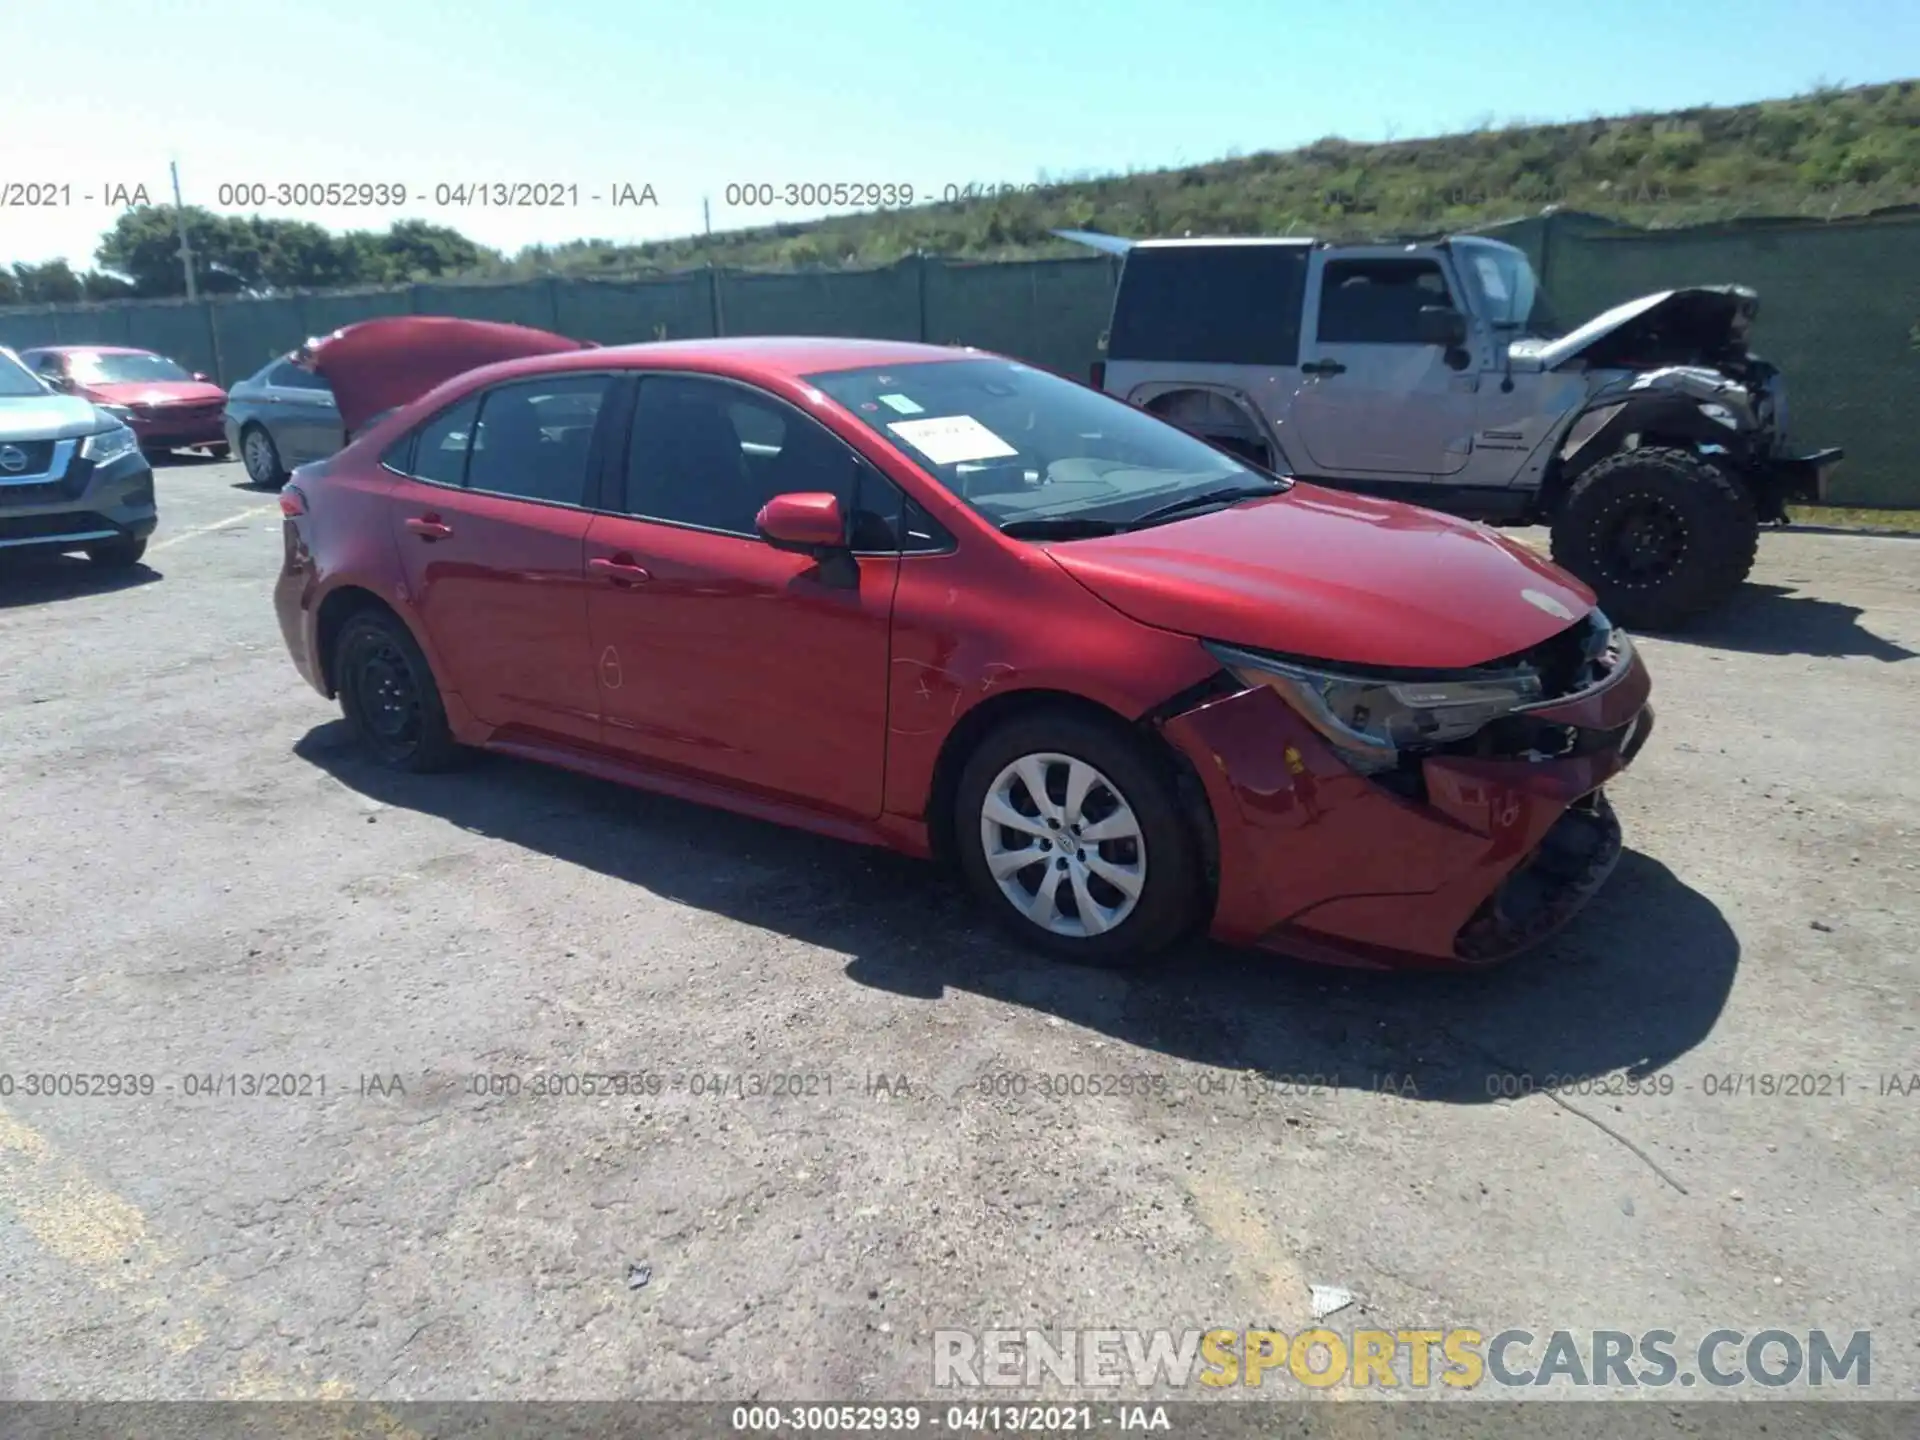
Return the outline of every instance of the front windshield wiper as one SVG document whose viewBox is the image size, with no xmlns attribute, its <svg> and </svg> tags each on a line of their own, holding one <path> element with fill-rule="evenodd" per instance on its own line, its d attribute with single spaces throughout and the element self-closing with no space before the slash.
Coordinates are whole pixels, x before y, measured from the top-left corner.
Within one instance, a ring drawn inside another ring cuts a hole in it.
<svg viewBox="0 0 1920 1440">
<path fill-rule="evenodd" d="M 1179 499 L 1149 510 L 1126 523 L 1125 529 L 1132 530 L 1143 528 L 1155 522 L 1189 510 L 1217 504 L 1224 505 L 1240 500 L 1264 497 L 1283 493 L 1287 487 L 1278 483 L 1252 485 L 1243 483 L 1209 491 Z"/>
<path fill-rule="evenodd" d="M 1125 528 L 1121 522 L 1086 517 L 1058 516 L 1010 520 L 1000 526 L 1001 532 L 1011 538 L 1028 539 L 1078 539 L 1115 534 Z"/>
</svg>

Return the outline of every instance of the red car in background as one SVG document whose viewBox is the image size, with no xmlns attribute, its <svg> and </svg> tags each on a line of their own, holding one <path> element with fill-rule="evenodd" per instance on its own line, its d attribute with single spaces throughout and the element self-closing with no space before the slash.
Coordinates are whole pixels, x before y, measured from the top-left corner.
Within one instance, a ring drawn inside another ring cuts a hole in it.
<svg viewBox="0 0 1920 1440">
<path fill-rule="evenodd" d="M 1402 504 L 1321 489 L 1262 472 L 1121 401 L 1007 358 L 916 344 L 848 339 L 736 338 L 595 349 L 535 330 L 429 317 L 398 317 L 347 328 L 305 352 L 336 393 L 352 443 L 291 477 L 275 606 L 294 663 L 386 766 L 431 771 L 478 746 L 848 839 L 956 861 L 986 907 L 1031 944 L 1068 960 L 1116 964 L 1149 955 L 1195 930 L 1312 959 L 1382 967 L 1484 965 L 1534 944 L 1579 910 L 1615 866 L 1622 836 L 1601 787 L 1628 764 L 1652 728 L 1647 669 L 1580 582 L 1487 528 Z"/>
<path fill-rule="evenodd" d="M 190 372 L 175 361 L 146 350 L 114 346 L 62 345 L 20 351 L 20 360 L 55 389 L 91 400 L 132 428 L 144 452 L 152 455 L 176 449 L 201 448 L 218 457 L 229 453 L 222 422 L 227 393 L 202 374 Z"/>
</svg>

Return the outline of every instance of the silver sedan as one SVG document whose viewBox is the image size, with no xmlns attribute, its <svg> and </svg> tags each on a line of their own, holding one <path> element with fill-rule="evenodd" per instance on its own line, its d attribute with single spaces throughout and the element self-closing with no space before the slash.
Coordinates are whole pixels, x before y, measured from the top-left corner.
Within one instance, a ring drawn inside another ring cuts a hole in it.
<svg viewBox="0 0 1920 1440">
<path fill-rule="evenodd" d="M 229 390 L 224 419 L 227 442 L 244 463 L 250 481 L 264 488 L 279 489 L 297 466 L 332 455 L 344 445 L 343 426 L 331 391 L 323 378 L 281 357 Z"/>
</svg>

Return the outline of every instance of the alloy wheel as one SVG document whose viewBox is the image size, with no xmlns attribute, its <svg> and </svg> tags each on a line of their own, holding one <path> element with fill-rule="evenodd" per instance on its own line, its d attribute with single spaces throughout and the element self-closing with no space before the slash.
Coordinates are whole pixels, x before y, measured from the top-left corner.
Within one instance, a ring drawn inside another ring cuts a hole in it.
<svg viewBox="0 0 1920 1440">
<path fill-rule="evenodd" d="M 257 484 L 269 484 L 273 480 L 276 464 L 272 444 L 264 432 L 257 430 L 248 431 L 242 447 L 243 459 L 249 477 Z"/>
<path fill-rule="evenodd" d="M 1146 885 L 1146 843 L 1140 819 L 1119 789 L 1104 773 L 1081 759 L 1058 753 L 1028 754 L 1005 766 L 987 789 L 980 813 L 982 847 L 988 868 L 1005 899 L 1030 921 L 1058 937 L 1081 938 L 1105 934 L 1126 921 L 1137 905 Z"/>
</svg>

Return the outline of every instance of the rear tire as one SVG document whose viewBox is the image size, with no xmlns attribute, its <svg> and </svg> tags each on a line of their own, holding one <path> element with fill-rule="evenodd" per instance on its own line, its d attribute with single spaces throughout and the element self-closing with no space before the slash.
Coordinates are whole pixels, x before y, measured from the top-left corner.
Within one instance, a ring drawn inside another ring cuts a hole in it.
<svg viewBox="0 0 1920 1440">
<path fill-rule="evenodd" d="M 147 547 L 146 538 L 116 540 L 89 547 L 84 552 L 90 563 L 99 568 L 109 570 L 119 570 L 130 569 L 141 562 Z"/>
<path fill-rule="evenodd" d="M 284 487 L 288 477 L 271 436 L 261 425 L 250 425 L 243 430 L 240 439 L 242 461 L 250 482 L 260 488 L 277 490 Z"/>
<path fill-rule="evenodd" d="M 1013 719 L 988 735 L 965 764 L 954 799 L 954 843 L 965 878 L 990 914 L 1022 944 L 1069 963 L 1116 968 L 1142 964 L 1189 933 L 1200 914 L 1201 850 L 1179 806 L 1174 779 L 1138 739 L 1121 729 L 1060 708 Z"/>
<path fill-rule="evenodd" d="M 1608 617 L 1630 628 L 1672 629 L 1728 598 L 1744 582 L 1756 559 L 1759 526 L 1753 498 L 1743 485 L 1711 462 L 1679 449 L 1653 448 L 1622 452 L 1596 464 L 1573 483 L 1552 525 L 1552 559 L 1593 588 Z"/>
<path fill-rule="evenodd" d="M 401 772 L 424 773 L 450 768 L 463 756 L 451 733 L 438 688 L 426 657 L 403 622 L 389 612 L 367 609 L 347 619 L 335 644 L 332 672 L 343 714 L 366 751 L 383 766 Z"/>
</svg>

